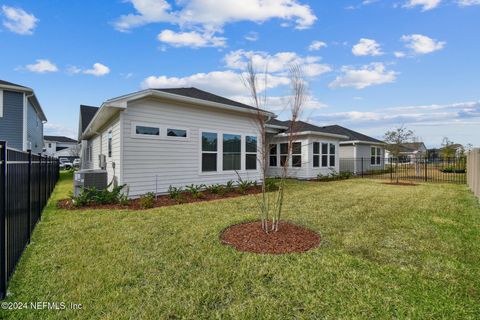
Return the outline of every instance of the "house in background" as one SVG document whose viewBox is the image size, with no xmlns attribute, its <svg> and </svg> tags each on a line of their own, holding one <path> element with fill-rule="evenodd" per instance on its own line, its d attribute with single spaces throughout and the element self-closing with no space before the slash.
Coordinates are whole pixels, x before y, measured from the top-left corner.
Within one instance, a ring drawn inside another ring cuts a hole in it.
<svg viewBox="0 0 480 320">
<path fill-rule="evenodd" d="M 401 144 L 399 150 L 400 150 L 399 157 L 400 162 L 415 162 L 420 159 L 427 157 L 428 153 L 427 154 L 428 149 L 423 142 L 411 142 L 409 143 L 405 143 Z M 386 158 L 392 157 L 392 153 L 387 150 L 386 154 Z"/>
<path fill-rule="evenodd" d="M 107 170 L 109 182 L 128 185 L 130 197 L 137 197 L 148 192 L 166 193 L 169 186 L 182 187 L 191 184 L 224 184 L 230 180 L 246 179 L 258 181 L 261 177 L 258 163 L 261 138 L 257 118 L 259 113 L 267 118 L 275 118 L 272 113 L 194 88 L 175 88 L 171 89 L 149 89 L 108 100 L 99 108 L 81 106 L 79 124 L 82 149 L 82 167 L 89 169 L 103 168 Z M 339 169 L 339 143 L 349 137 L 333 132 L 328 132 L 317 127 L 305 127 L 298 131 L 292 154 L 288 155 L 285 149 L 288 127 L 284 122 L 269 122 L 267 139 L 271 147 L 269 158 L 269 175 L 277 176 L 281 165 L 289 156 L 290 176 L 300 178 L 315 178 L 320 171 L 326 174 Z"/>
<path fill-rule="evenodd" d="M 30 149 L 34 153 L 41 153 L 44 145 L 43 136 L 43 125 L 47 120 L 33 89 L 6 81 L 0 80 L 0 140 L 6 140 L 9 147 L 25 151 Z"/>
<path fill-rule="evenodd" d="M 50 136 L 46 135 L 44 138 L 44 154 L 58 158 L 62 157 L 69 158 L 79 158 L 80 154 L 77 140 L 72 139 L 64 136 Z"/>
</svg>

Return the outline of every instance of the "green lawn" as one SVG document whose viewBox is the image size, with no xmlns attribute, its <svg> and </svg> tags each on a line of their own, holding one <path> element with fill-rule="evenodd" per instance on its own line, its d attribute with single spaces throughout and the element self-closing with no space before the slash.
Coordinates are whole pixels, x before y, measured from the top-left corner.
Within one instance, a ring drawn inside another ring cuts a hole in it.
<svg viewBox="0 0 480 320">
<path fill-rule="evenodd" d="M 254 196 L 140 211 L 66 211 L 55 208 L 56 199 L 64 198 L 71 187 L 71 177 L 64 174 L 10 283 L 8 302 L 27 302 L 37 301 L 83 303 L 83 311 L 51 311 L 45 310 L 0 311 L 0 318 L 25 319 L 178 319 L 339 319 L 364 318 L 469 319 L 480 318 L 480 209 L 472 194 L 463 185 L 424 184 L 414 187 L 384 185 L 374 180 L 352 180 L 324 183 L 290 182 L 285 211 L 287 219 L 318 231 L 322 237 L 322 246 L 306 253 L 277 256 L 240 253 L 219 243 L 219 232 L 229 225 L 257 218 Z"/>
</svg>

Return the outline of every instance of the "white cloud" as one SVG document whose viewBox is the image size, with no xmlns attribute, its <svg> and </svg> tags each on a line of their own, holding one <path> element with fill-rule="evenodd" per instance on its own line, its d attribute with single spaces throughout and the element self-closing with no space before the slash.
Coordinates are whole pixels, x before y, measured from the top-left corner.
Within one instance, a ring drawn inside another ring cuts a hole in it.
<svg viewBox="0 0 480 320">
<path fill-rule="evenodd" d="M 48 60 L 44 59 L 37 59 L 35 64 L 30 64 L 25 66 L 26 69 L 32 72 L 39 73 L 57 72 L 58 70 L 57 66 L 53 63 Z"/>
<path fill-rule="evenodd" d="M 398 58 L 402 58 L 406 56 L 406 53 L 401 51 L 396 51 L 395 53 L 394 51 L 394 56 Z"/>
<path fill-rule="evenodd" d="M 406 43 L 406 47 L 412 50 L 412 54 L 426 54 L 443 49 L 447 42 L 441 41 L 436 40 L 420 34 L 413 34 L 411 35 L 405 35 L 401 37 L 401 40 Z"/>
<path fill-rule="evenodd" d="M 303 69 L 305 76 L 314 77 L 331 71 L 332 69 L 328 64 L 319 64 L 321 58 L 317 56 L 310 56 L 302 57 L 294 52 L 281 52 L 271 55 L 265 52 L 257 51 L 236 50 L 227 54 L 224 59 L 227 67 L 232 69 L 245 70 L 251 58 L 255 68 L 261 72 L 262 72 L 266 69 L 272 73 L 279 73 L 283 74 L 287 72 L 292 65 L 300 65 Z"/>
<path fill-rule="evenodd" d="M 67 69 L 67 73 L 72 74 L 77 74 L 81 73 L 82 70 L 79 68 L 75 66 L 69 66 Z"/>
<path fill-rule="evenodd" d="M 258 40 L 259 38 L 259 34 L 256 32 L 250 32 L 243 37 L 248 41 L 254 42 Z"/>
<path fill-rule="evenodd" d="M 378 56 L 384 54 L 381 50 L 380 44 L 378 44 L 375 40 L 371 39 L 362 38 L 357 44 L 352 47 L 352 53 L 356 56 Z"/>
<path fill-rule="evenodd" d="M 3 5 L 2 8 L 3 14 L 5 17 L 3 24 L 6 28 L 12 32 L 23 35 L 31 35 L 36 25 L 39 20 L 32 14 L 27 13 L 27 12 L 20 8 L 16 8 Z"/>
<path fill-rule="evenodd" d="M 127 2 L 131 2 L 138 14 L 134 14 L 122 15 L 114 24 L 115 28 L 120 31 L 127 31 L 133 28 L 147 24 L 151 23 L 164 22 L 172 22 L 175 20 L 175 16 L 170 13 L 171 6 L 167 1 L 163 0 L 130 0 Z"/>
<path fill-rule="evenodd" d="M 175 47 L 190 47 L 194 48 L 207 47 L 221 47 L 225 46 L 225 38 L 213 36 L 211 33 L 199 33 L 195 31 L 187 32 L 176 32 L 167 29 L 162 31 L 158 36 L 158 40 L 162 42 L 167 43 Z"/>
<path fill-rule="evenodd" d="M 404 4 L 404 7 L 409 8 L 413 8 L 417 6 L 421 6 L 422 7 L 422 11 L 426 11 L 431 10 L 437 7 L 441 2 L 441 0 L 409 0 L 408 2 Z"/>
<path fill-rule="evenodd" d="M 358 89 L 363 89 L 369 86 L 395 82 L 398 73 L 394 71 L 387 71 L 385 65 L 382 63 L 371 63 L 371 64 L 362 66 L 362 67 L 357 69 L 350 66 L 346 66 L 342 67 L 342 75 L 336 77 L 334 81 L 329 84 L 330 88 L 352 87 Z"/>
<path fill-rule="evenodd" d="M 106 75 L 110 73 L 110 68 L 100 63 L 95 63 L 92 69 L 88 69 L 83 71 L 84 75 L 85 74 L 93 75 L 98 77 Z"/>
<path fill-rule="evenodd" d="M 308 48 L 309 51 L 317 51 L 324 47 L 327 47 L 327 45 L 326 43 L 322 41 L 319 41 L 315 40 L 317 41 L 312 41 Z"/>
<path fill-rule="evenodd" d="M 480 0 L 458 0 L 458 4 L 461 6 L 467 6 L 480 5 Z"/>
</svg>

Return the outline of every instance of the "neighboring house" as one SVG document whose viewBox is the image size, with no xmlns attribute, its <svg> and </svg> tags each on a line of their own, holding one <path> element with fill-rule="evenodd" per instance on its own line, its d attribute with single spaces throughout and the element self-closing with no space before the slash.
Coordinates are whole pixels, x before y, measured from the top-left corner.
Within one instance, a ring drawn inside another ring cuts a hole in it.
<svg viewBox="0 0 480 320">
<path fill-rule="evenodd" d="M 194 88 L 178 88 L 174 89 L 150 89 L 108 100 L 99 108 L 81 106 L 79 126 L 82 149 L 82 167 L 92 169 L 105 168 L 108 173 L 109 181 L 128 185 L 130 197 L 137 197 L 148 192 L 164 193 L 168 191 L 169 186 L 182 187 L 191 184 L 224 184 L 228 181 L 242 179 L 258 181 L 261 177 L 258 163 L 261 138 L 257 118 L 259 112 L 268 118 L 274 118 L 274 114 Z M 318 173 L 330 173 L 331 169 L 339 171 L 339 142 L 348 137 L 316 128 L 310 127 L 301 129 L 297 134 L 290 159 L 290 177 L 307 178 L 315 178 Z M 280 174 L 280 166 L 288 156 L 285 152 L 285 144 L 287 140 L 288 123 L 280 121 L 276 124 L 270 122 L 268 126 L 268 143 L 273 146 L 269 159 L 269 174 L 275 176 Z"/>
<path fill-rule="evenodd" d="M 49 136 L 45 135 L 44 138 L 44 154 L 58 158 L 62 157 L 73 158 L 77 158 L 81 155 L 78 153 L 80 153 L 77 140 L 72 139 L 64 136 Z"/>
<path fill-rule="evenodd" d="M 415 160 L 422 159 L 427 157 L 427 152 L 428 150 L 423 142 L 413 142 L 409 143 L 404 143 L 400 145 L 399 159 L 404 162 L 415 162 Z M 387 150 L 386 155 L 386 159 L 394 156 Z"/>
<path fill-rule="evenodd" d="M 0 80 L 0 140 L 6 140 L 9 147 L 24 151 L 31 149 L 33 153 L 41 153 L 43 148 L 43 126 L 47 119 L 38 101 L 33 89 L 16 84 Z"/>
</svg>

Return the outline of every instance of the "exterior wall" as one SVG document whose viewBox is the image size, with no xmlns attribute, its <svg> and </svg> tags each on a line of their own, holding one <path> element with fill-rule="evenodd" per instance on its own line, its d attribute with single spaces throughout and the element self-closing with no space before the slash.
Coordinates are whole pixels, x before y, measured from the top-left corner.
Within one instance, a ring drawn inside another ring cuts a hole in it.
<svg viewBox="0 0 480 320">
<path fill-rule="evenodd" d="M 3 117 L 0 117 L 0 140 L 6 140 L 9 147 L 21 150 L 23 150 L 23 109 L 24 97 L 23 93 L 3 90 Z"/>
<path fill-rule="evenodd" d="M 305 179 L 315 179 L 319 174 L 326 175 L 332 173 L 332 169 L 339 173 L 339 167 L 340 163 L 339 158 L 339 140 L 334 138 L 311 136 L 306 136 L 295 139 L 295 142 L 302 142 L 302 162 L 301 167 L 292 167 L 291 156 L 289 161 L 288 176 L 292 178 Z M 321 162 L 319 167 L 313 167 L 313 142 L 326 143 L 331 143 L 335 144 L 335 166 L 331 167 L 321 167 Z M 277 145 L 277 167 L 268 167 L 267 175 L 273 177 L 277 177 L 281 175 L 283 170 L 280 166 L 280 147 Z M 286 143 L 289 139 L 286 137 L 278 137 L 269 139 L 269 144 L 275 144 Z"/>
<path fill-rule="evenodd" d="M 63 142 L 49 141 L 45 140 L 44 145 L 44 153 L 50 156 L 58 157 L 61 156 L 72 156 L 70 151 L 69 149 L 73 147 L 77 146 L 77 143 Z M 57 148 L 61 148 L 62 149 L 57 151 Z M 51 147 L 48 146 L 51 145 Z"/>
<path fill-rule="evenodd" d="M 385 163 L 385 150 L 383 147 L 376 145 L 358 144 L 356 145 L 357 151 L 357 159 L 364 159 L 363 162 L 363 170 L 365 171 L 380 170 L 384 169 Z M 371 165 L 371 147 L 379 147 L 381 148 L 380 161 L 381 161 L 380 165 Z M 361 170 L 360 167 L 357 167 L 357 170 Z M 358 165 L 361 165 L 360 161 Z"/>
<path fill-rule="evenodd" d="M 33 153 L 42 153 L 44 143 L 43 138 L 43 124 L 37 113 L 32 105 L 28 101 L 27 116 L 27 146 L 31 149 Z"/>
<path fill-rule="evenodd" d="M 129 194 L 133 197 L 137 197 L 148 192 L 164 193 L 168 191 L 169 186 L 182 187 L 191 184 L 224 184 L 230 180 L 237 181 L 239 175 L 246 180 L 261 180 L 257 162 L 257 170 L 245 170 L 245 135 L 256 135 L 258 144 L 260 140 L 259 131 L 253 116 L 204 107 L 173 103 L 167 103 L 156 100 L 145 100 L 129 103 L 127 108 L 122 114 L 122 156 L 121 181 L 129 186 Z M 233 171 L 201 172 L 201 131 L 216 132 L 218 136 L 217 168 L 221 171 L 222 163 L 222 134 L 242 134 L 242 169 L 237 173 Z M 162 127 L 162 131 L 167 127 L 187 130 L 187 138 L 156 137 L 152 138 L 139 137 L 132 134 L 134 123 L 149 124 Z"/>
</svg>

